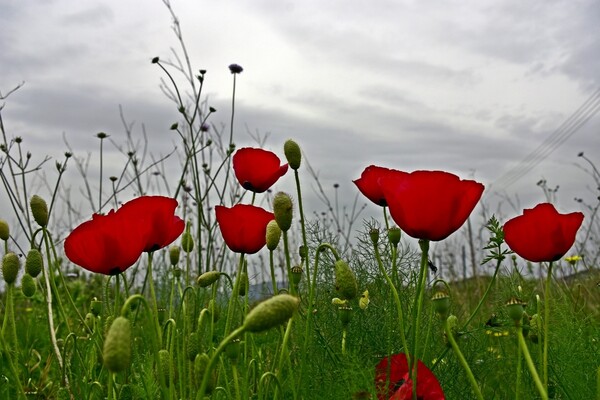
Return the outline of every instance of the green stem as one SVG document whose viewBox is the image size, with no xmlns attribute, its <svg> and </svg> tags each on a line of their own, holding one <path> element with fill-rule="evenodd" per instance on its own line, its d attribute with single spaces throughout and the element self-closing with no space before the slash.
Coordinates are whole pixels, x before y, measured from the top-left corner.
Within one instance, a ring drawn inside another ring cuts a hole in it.
<svg viewBox="0 0 600 400">
<path fill-rule="evenodd" d="M 241 252 L 238 267 L 238 271 L 231 296 L 229 301 L 227 314 L 227 318 L 225 328 L 225 334 L 226 336 L 229 332 L 233 317 L 234 307 L 238 300 L 239 289 L 240 285 L 243 268 L 244 260 L 244 253 Z"/>
<path fill-rule="evenodd" d="M 209 379 L 212 374 L 212 370 L 219 356 L 230 342 L 235 339 L 239 336 L 244 333 L 245 329 L 243 325 L 235 330 L 224 339 L 221 342 L 209 361 L 204 374 L 200 387 L 199 391 L 196 397 L 198 399 L 204 399 L 204 394 L 205 394 Z"/>
<path fill-rule="evenodd" d="M 12 354 L 18 354 L 18 342 L 17 337 L 15 320 L 14 313 L 14 301 L 13 297 L 14 287 L 14 283 L 10 283 L 12 284 L 7 284 L 6 295 L 6 299 L 4 319 L 2 327 L 2 334 L 5 339 L 7 343 L 7 347 L 10 351 L 8 353 L 10 358 Z"/>
<path fill-rule="evenodd" d="M 271 249 L 269 252 L 269 260 L 270 270 L 272 281 L 273 295 L 279 294 L 278 293 L 278 291 L 276 277 L 274 267 L 274 253 Z"/>
<path fill-rule="evenodd" d="M 520 389 L 521 383 L 520 385 L 521 380 L 522 368 L 522 356 L 521 351 L 518 351 L 517 358 L 517 368 L 516 373 L 517 375 L 515 391 L 515 400 L 519 400 L 520 396 Z"/>
<path fill-rule="evenodd" d="M 307 276 L 307 281 L 309 285 L 311 284 L 309 262 L 308 252 L 308 248 L 305 224 L 305 220 L 303 208 L 301 188 L 298 171 L 297 168 L 294 173 L 296 185 L 298 206 L 300 218 L 301 229 L 303 245 L 306 251 L 306 256 L 304 260 L 305 264 L 305 268 Z"/>
<path fill-rule="evenodd" d="M 237 368 L 236 363 L 232 363 L 232 369 L 234 385 L 236 400 L 241 400 L 241 394 L 240 390 L 238 372 Z"/>
<path fill-rule="evenodd" d="M 463 330 L 466 328 L 476 315 L 481 307 L 485 301 L 491 289 L 495 282 L 502 260 L 498 258 L 496 265 L 493 276 L 484 293 L 482 297 L 476 307 L 467 320 L 463 325 Z"/>
<path fill-rule="evenodd" d="M 444 326 L 447 338 L 452 347 L 453 350 L 465 372 L 474 392 L 476 396 L 479 400 L 483 400 L 482 394 L 468 363 L 464 357 L 459 347 L 454 338 L 447 319 L 444 321 Z M 414 387 L 413 388 L 413 393 L 417 393 Z"/>
<path fill-rule="evenodd" d="M 347 332 L 347 328 L 344 327 L 342 333 L 342 338 L 341 347 L 342 355 L 345 355 L 346 353 L 346 346 Z"/>
<path fill-rule="evenodd" d="M 292 284 L 291 279 L 291 260 L 289 250 L 289 245 L 287 231 L 283 231 L 283 237 L 284 251 L 286 263 L 287 272 L 288 276 L 287 276 L 289 284 L 291 295 L 295 295 L 296 290 L 295 285 Z"/>
<path fill-rule="evenodd" d="M 418 339 L 421 312 L 426 282 L 428 260 L 429 240 L 420 239 L 419 242 L 422 252 L 420 264 L 420 269 L 412 313 L 412 350 L 413 358 L 411 367 L 409 373 L 413 382 L 413 396 L 416 396 L 417 378 L 417 363 L 419 358 L 418 351 Z"/>
<path fill-rule="evenodd" d="M 113 372 L 109 372 L 108 379 L 108 387 L 107 400 L 113 400 L 114 398 L 114 392 L 113 388 L 114 374 Z"/>
<path fill-rule="evenodd" d="M 291 332 L 294 318 L 292 316 L 288 321 L 283 339 L 281 346 L 281 350 L 279 359 L 276 372 L 278 378 L 280 377 L 283 367 L 283 363 L 286 358 L 287 350 L 287 346 Z M 277 399 L 278 392 L 275 392 L 274 399 Z"/>
<path fill-rule="evenodd" d="M 149 278 L 149 286 L 153 312 L 155 318 L 153 318 L 158 341 L 159 345 L 159 348 L 162 348 L 162 334 L 158 317 L 158 305 L 154 286 L 153 279 L 152 268 L 153 252 L 148 252 L 147 279 Z"/>
<path fill-rule="evenodd" d="M 544 331 L 543 338 L 544 342 L 543 349 L 543 379 L 544 387 L 547 391 L 548 385 L 548 345 L 549 339 L 548 335 L 549 331 L 550 305 L 550 287 L 552 276 L 552 272 L 553 262 L 550 262 L 548 269 L 545 286 L 544 301 L 544 316 L 543 321 Z"/>
<path fill-rule="evenodd" d="M 523 336 L 522 330 L 521 326 L 517 327 L 517 332 L 519 344 L 519 348 L 523 354 L 527 365 L 535 384 L 542 399 L 543 400 L 548 400 L 548 396 L 545 388 L 536 370 L 528 350 L 527 345 Z"/>
</svg>

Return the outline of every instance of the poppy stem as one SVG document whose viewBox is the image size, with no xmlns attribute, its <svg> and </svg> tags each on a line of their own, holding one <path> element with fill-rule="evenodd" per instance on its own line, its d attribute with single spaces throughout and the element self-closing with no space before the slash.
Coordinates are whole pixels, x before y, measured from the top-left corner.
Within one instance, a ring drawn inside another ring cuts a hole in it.
<svg viewBox="0 0 600 400">
<path fill-rule="evenodd" d="M 240 285 L 244 262 L 244 253 L 240 253 L 240 258 L 238 268 L 238 270 L 232 292 L 229 302 L 228 306 L 227 317 L 224 334 L 228 334 L 229 332 L 233 317 L 233 313 L 234 305 L 238 300 L 239 289 Z"/>
<path fill-rule="evenodd" d="M 428 262 L 429 240 L 421 239 L 418 241 L 422 251 L 419 274 L 412 313 L 412 349 L 413 359 L 411 360 L 409 374 L 413 382 L 413 397 L 416 397 L 417 379 L 417 363 L 419 358 L 418 351 L 418 342 L 420 319 L 427 274 Z"/>
<path fill-rule="evenodd" d="M 552 277 L 552 271 L 553 263 L 552 260 L 549 264 L 545 285 L 544 302 L 544 316 L 543 320 L 544 332 L 543 336 L 544 340 L 543 351 L 543 379 L 544 387 L 547 391 L 548 385 L 548 345 L 549 339 L 548 335 L 549 331 L 550 305 L 550 288 Z"/>
<path fill-rule="evenodd" d="M 307 251 L 303 260 L 305 263 L 305 267 L 307 279 L 307 283 L 309 286 L 309 292 L 310 290 L 311 281 L 310 274 L 310 264 L 308 254 L 307 236 L 306 235 L 305 220 L 303 208 L 301 188 L 298 171 L 296 168 L 294 172 L 296 187 L 297 194 L 298 208 L 300 219 L 301 231 L 302 237 L 302 241 L 304 248 Z"/>
<path fill-rule="evenodd" d="M 468 363 L 464 357 L 453 335 L 448 322 L 448 318 L 444 322 L 444 327 L 446 334 L 448 340 L 451 345 L 454 352 L 465 372 L 474 392 L 476 396 L 479 400 L 483 400 L 482 394 Z M 413 393 L 416 393 L 416 386 L 413 386 Z M 415 378 L 413 378 L 413 382 L 415 381 L 416 375 L 415 373 Z"/>
<path fill-rule="evenodd" d="M 526 363 L 533 379 L 537 389 L 541 396 L 542 400 L 548 400 L 548 396 L 545 388 L 541 381 L 531 358 L 527 345 L 523 336 L 522 330 L 522 326 L 520 324 L 517 328 L 517 333 L 519 344 L 519 348 L 525 357 Z"/>
<path fill-rule="evenodd" d="M 162 334 L 158 317 L 158 307 L 154 285 L 153 280 L 152 268 L 153 252 L 148 252 L 147 278 L 149 278 L 149 285 L 154 317 L 154 322 L 158 341 L 159 345 L 159 348 L 162 348 Z"/>
<path fill-rule="evenodd" d="M 274 269 L 274 251 L 270 250 L 269 253 L 269 262 L 271 275 L 272 281 L 273 295 L 276 295 L 278 292 L 276 277 Z"/>
</svg>

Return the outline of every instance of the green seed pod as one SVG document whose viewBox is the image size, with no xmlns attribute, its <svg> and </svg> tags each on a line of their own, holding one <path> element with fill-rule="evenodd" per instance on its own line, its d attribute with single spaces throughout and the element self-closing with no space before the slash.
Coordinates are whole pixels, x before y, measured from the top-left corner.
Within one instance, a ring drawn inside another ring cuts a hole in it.
<svg viewBox="0 0 600 400">
<path fill-rule="evenodd" d="M 306 259 L 306 258 L 308 255 L 308 250 L 306 246 L 302 245 L 300 245 L 298 251 L 299 255 L 302 260 Z"/>
<path fill-rule="evenodd" d="M 343 326 L 343 327 L 347 327 L 352 317 L 352 307 L 346 306 L 342 306 L 338 308 L 338 315 Z"/>
<path fill-rule="evenodd" d="M 98 298 L 93 298 L 92 302 L 91 300 L 90 310 L 92 314 L 96 317 L 98 317 L 100 314 L 102 310 L 102 302 L 97 299 Z"/>
<path fill-rule="evenodd" d="M 288 139 L 284 144 L 284 153 L 286 158 L 288 162 L 289 167 L 295 170 L 298 170 L 301 164 L 301 150 L 298 144 L 294 140 Z"/>
<path fill-rule="evenodd" d="M 337 260 L 334 266 L 335 268 L 335 277 L 336 289 L 342 299 L 352 300 L 357 296 L 358 292 L 358 286 L 356 278 L 354 274 L 346 262 L 342 260 Z"/>
<path fill-rule="evenodd" d="M 274 196 L 273 203 L 273 210 L 275 219 L 281 230 L 285 232 L 289 230 L 291 226 L 293 217 L 293 204 L 290 196 L 283 192 L 279 192 Z"/>
<path fill-rule="evenodd" d="M 20 260 L 18 255 L 13 252 L 9 252 L 4 255 L 2 263 L 2 272 L 4 280 L 9 285 L 13 284 L 16 280 L 20 267 Z"/>
<path fill-rule="evenodd" d="M 208 271 L 200 275 L 197 279 L 197 284 L 201 287 L 205 288 L 210 286 L 216 282 L 222 274 L 218 271 Z"/>
<path fill-rule="evenodd" d="M 181 277 L 182 273 L 182 269 L 177 267 L 173 267 L 175 268 L 172 268 L 173 277 L 177 279 L 179 279 Z"/>
<path fill-rule="evenodd" d="M 117 373 L 122 371 L 129 367 L 131 363 L 131 327 L 130 322 L 126 317 L 119 316 L 114 321 L 110 327 L 104 343 L 103 354 L 104 364 L 107 369 L 113 373 Z"/>
<path fill-rule="evenodd" d="M 438 291 L 433 295 L 432 299 L 433 307 L 436 313 L 443 319 L 447 318 L 450 308 L 450 297 L 444 292 Z"/>
<path fill-rule="evenodd" d="M 243 325 L 246 331 L 253 332 L 261 332 L 280 325 L 292 317 L 293 313 L 297 310 L 300 300 L 293 296 L 286 294 L 279 294 L 268 299 L 259 304 L 248 313 Z"/>
<path fill-rule="evenodd" d="M 39 225 L 43 227 L 47 226 L 48 222 L 49 215 L 48 208 L 47 204 L 44 199 L 37 195 L 33 195 L 30 200 L 30 206 L 32 214 L 34 219 Z"/>
<path fill-rule="evenodd" d="M 187 253 L 189 253 L 193 250 L 194 246 L 194 241 L 192 235 L 187 231 L 182 234 L 181 246 L 183 250 Z"/>
<path fill-rule="evenodd" d="M 9 239 L 10 235 L 10 231 L 8 223 L 5 220 L 1 220 L 0 218 L 0 239 L 6 241 Z"/>
<path fill-rule="evenodd" d="M 245 296 L 249 289 L 249 278 L 247 272 L 243 271 L 240 275 L 240 281 L 239 290 L 238 294 L 241 296 Z"/>
<path fill-rule="evenodd" d="M 35 278 L 39 275 L 43 268 L 43 258 L 41 253 L 37 249 L 33 248 L 28 252 L 26 257 L 25 266 L 25 271 L 30 275 Z"/>
<path fill-rule="evenodd" d="M 303 271 L 302 267 L 298 265 L 291 268 L 290 280 L 294 286 L 297 286 L 300 282 L 303 275 Z"/>
<path fill-rule="evenodd" d="M 266 233 L 266 246 L 270 251 L 274 251 L 277 247 L 279 243 L 281 236 L 281 230 L 276 220 L 272 220 L 267 224 Z"/>
<path fill-rule="evenodd" d="M 241 351 L 241 342 L 239 338 L 235 339 L 229 343 L 225 349 L 225 352 L 227 356 L 232 362 L 232 363 L 237 364 Z"/>
<path fill-rule="evenodd" d="M 393 227 L 388 230 L 388 239 L 391 244 L 395 247 L 397 247 L 400 241 L 401 237 L 401 232 L 400 228 L 396 227 Z"/>
<path fill-rule="evenodd" d="M 180 257 L 180 247 L 176 245 L 172 245 L 169 249 L 169 257 L 171 265 L 174 266 L 178 264 Z"/>
<path fill-rule="evenodd" d="M 371 228 L 373 229 L 370 229 L 369 234 L 371 240 L 374 245 L 377 245 L 379 240 L 380 233 L 379 229 L 375 228 Z"/>
<path fill-rule="evenodd" d="M 34 278 L 30 275 L 28 274 L 24 274 L 21 281 L 21 288 L 23 295 L 29 298 L 33 297 L 36 291 L 36 282 Z"/>
<path fill-rule="evenodd" d="M 524 309 L 524 303 L 516 297 L 512 297 L 506 304 L 508 316 L 513 320 L 516 325 L 520 324 L 523 317 Z"/>
<path fill-rule="evenodd" d="M 186 354 L 188 358 L 190 361 L 194 361 L 194 360 L 199 353 L 200 349 L 200 338 L 198 333 L 196 332 L 192 332 L 188 337 L 188 341 L 186 347 Z"/>
<path fill-rule="evenodd" d="M 169 353 L 166 349 L 161 349 L 158 354 L 159 362 L 159 373 L 161 373 L 168 387 L 170 382 L 171 370 L 171 358 Z"/>
</svg>

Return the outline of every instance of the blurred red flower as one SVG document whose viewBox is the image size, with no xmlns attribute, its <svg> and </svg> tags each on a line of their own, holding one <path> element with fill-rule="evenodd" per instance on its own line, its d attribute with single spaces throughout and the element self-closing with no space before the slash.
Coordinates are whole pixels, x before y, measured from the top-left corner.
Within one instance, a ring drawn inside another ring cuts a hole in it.
<svg viewBox="0 0 600 400">
<path fill-rule="evenodd" d="M 239 204 L 229 208 L 221 206 L 215 206 L 216 218 L 223 238 L 228 247 L 233 251 L 238 253 L 251 254 L 258 252 L 266 243 L 266 234 L 267 224 L 274 219 L 274 214 L 256 206 Z"/>
<path fill-rule="evenodd" d="M 549 262 L 558 260 L 565 255 L 574 243 L 577 232 L 583 221 L 584 215 L 580 212 L 575 212 L 568 214 L 560 214 L 551 203 L 540 203 L 532 209 L 525 209 L 522 215 L 516 217 L 505 223 L 503 229 L 507 245 L 516 253 L 523 258 L 532 262 Z"/>
<path fill-rule="evenodd" d="M 136 220 L 119 214 L 112 210 L 106 215 L 94 214 L 92 220 L 84 222 L 72 231 L 66 239 L 64 243 L 65 254 L 71 261 L 89 271 L 109 275 L 114 275 L 124 271 L 136 262 L 143 251 L 146 243 L 147 232 L 142 231 L 143 227 L 139 227 Z"/>
<path fill-rule="evenodd" d="M 147 230 L 146 241 L 144 248 L 145 253 L 157 250 L 169 245 L 180 236 L 185 227 L 184 221 L 174 214 L 178 203 L 176 199 L 162 196 L 143 196 L 134 199 L 124 204 L 116 213 L 123 215 L 127 214 L 131 218 L 135 219 L 140 226 L 145 225 L 143 230 Z"/>
<path fill-rule="evenodd" d="M 384 196 L 383 191 L 380 185 L 380 179 L 391 171 L 390 169 L 373 165 L 369 165 L 362 173 L 360 178 L 352 182 L 357 186 L 361 193 L 374 203 L 380 206 L 388 206 Z"/>
<path fill-rule="evenodd" d="M 237 150 L 233 157 L 233 168 L 237 179 L 243 188 L 256 193 L 261 193 L 267 190 L 281 177 L 288 171 L 288 164 L 280 165 L 280 159 L 272 152 L 258 148 L 242 148 Z"/>
<path fill-rule="evenodd" d="M 484 185 L 472 180 L 462 180 L 456 175 L 442 171 L 415 171 L 411 173 L 392 170 L 381 177 L 379 182 L 390 211 L 390 215 L 399 227 L 411 237 L 435 241 L 443 240 L 463 225 L 479 200 L 484 190 Z"/>
<path fill-rule="evenodd" d="M 375 383 L 377 388 L 377 396 L 378 400 L 412 400 L 413 388 L 413 383 L 409 376 L 409 368 L 405 353 L 401 353 L 384 358 L 377 364 L 376 369 Z M 419 360 L 417 367 L 417 398 L 420 400 L 445 400 L 445 396 L 441 387 L 436 377 L 427 367 L 424 363 Z M 385 387 L 389 362 L 389 373 L 390 371 L 388 387 Z"/>
</svg>

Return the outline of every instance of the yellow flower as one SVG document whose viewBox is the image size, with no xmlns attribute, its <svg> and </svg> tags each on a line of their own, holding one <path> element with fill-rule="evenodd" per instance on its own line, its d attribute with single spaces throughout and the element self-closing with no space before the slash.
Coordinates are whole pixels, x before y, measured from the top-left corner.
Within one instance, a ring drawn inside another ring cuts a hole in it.
<svg viewBox="0 0 600 400">
<path fill-rule="evenodd" d="M 369 298 L 369 294 L 368 290 L 365 290 L 361 296 L 361 297 L 359 300 L 359 307 L 363 310 L 365 310 L 368 306 L 370 302 Z"/>
<path fill-rule="evenodd" d="M 582 257 L 578 255 L 575 255 L 567 257 L 566 256 L 565 261 L 567 261 L 570 265 L 574 266 L 578 261 L 582 260 Z"/>
</svg>

